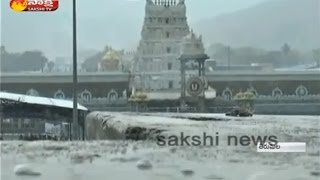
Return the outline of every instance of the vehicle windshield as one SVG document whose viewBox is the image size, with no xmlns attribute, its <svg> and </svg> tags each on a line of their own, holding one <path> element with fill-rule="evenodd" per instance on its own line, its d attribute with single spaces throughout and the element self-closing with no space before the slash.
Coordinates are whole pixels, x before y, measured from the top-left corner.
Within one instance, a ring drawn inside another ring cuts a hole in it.
<svg viewBox="0 0 320 180">
<path fill-rule="evenodd" d="M 320 0 L 151 0 L 1 0 L 0 22 L 1 26 L 0 91 L 0 179 L 7 180 L 33 179 L 50 180 L 88 180 L 126 180 L 130 179 L 151 180 L 180 180 L 184 179 L 207 180 L 320 180 Z"/>
</svg>

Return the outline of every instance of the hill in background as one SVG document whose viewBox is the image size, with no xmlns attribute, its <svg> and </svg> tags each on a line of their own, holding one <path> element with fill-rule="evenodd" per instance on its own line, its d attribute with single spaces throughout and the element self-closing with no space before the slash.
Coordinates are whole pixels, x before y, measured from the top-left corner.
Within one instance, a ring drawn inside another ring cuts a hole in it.
<svg viewBox="0 0 320 180">
<path fill-rule="evenodd" d="M 288 43 L 292 48 L 303 50 L 308 50 L 320 47 L 320 0 L 272 0 L 264 2 L 252 7 L 230 14 L 226 14 L 200 21 L 194 25 L 195 29 L 203 35 L 203 39 L 208 43 L 215 43 L 217 42 L 234 46 L 249 46 L 270 49 L 277 49 L 284 43 Z"/>
</svg>

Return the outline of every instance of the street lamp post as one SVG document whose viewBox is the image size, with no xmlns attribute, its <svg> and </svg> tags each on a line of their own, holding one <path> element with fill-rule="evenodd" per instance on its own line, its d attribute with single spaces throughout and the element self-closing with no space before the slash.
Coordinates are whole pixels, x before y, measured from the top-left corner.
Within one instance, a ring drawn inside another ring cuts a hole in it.
<svg viewBox="0 0 320 180">
<path fill-rule="evenodd" d="M 78 105 L 77 99 L 78 101 L 77 84 L 77 44 L 76 21 L 76 0 L 73 0 L 73 122 L 72 131 L 73 129 L 72 138 L 74 140 L 79 140 L 78 127 L 78 110 L 77 103 Z"/>
<path fill-rule="evenodd" d="M 231 68 L 231 64 L 230 53 L 230 46 L 228 46 L 227 48 L 227 52 L 228 66 L 228 67 L 229 72 Z"/>
</svg>

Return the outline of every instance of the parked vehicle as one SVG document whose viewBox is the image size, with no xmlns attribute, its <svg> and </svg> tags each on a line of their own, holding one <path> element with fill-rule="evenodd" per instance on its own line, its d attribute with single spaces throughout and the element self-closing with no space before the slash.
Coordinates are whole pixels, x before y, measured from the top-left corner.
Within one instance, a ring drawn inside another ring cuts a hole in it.
<svg viewBox="0 0 320 180">
<path fill-rule="evenodd" d="M 226 113 L 226 116 L 243 117 L 251 117 L 253 116 L 253 112 L 251 112 L 239 109 L 235 109 L 231 111 Z"/>
</svg>

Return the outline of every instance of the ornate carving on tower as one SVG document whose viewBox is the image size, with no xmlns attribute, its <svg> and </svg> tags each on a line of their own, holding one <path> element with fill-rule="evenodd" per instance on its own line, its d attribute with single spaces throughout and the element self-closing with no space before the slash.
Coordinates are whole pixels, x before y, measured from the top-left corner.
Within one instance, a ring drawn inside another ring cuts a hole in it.
<svg viewBox="0 0 320 180">
<path fill-rule="evenodd" d="M 191 33 L 187 36 L 184 39 L 181 51 L 181 54 L 188 56 L 193 56 L 204 55 L 205 53 L 204 45 L 203 44 L 202 40 L 202 36 L 197 37 L 193 31 L 191 29 Z"/>
</svg>

